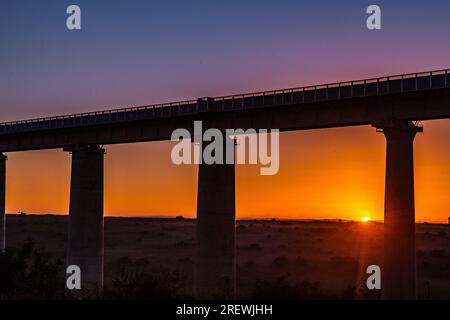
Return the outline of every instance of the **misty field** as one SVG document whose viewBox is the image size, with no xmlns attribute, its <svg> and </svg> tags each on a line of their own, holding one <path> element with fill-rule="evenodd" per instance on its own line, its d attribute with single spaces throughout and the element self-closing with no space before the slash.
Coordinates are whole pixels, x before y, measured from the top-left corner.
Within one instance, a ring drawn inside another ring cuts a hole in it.
<svg viewBox="0 0 450 320">
<path fill-rule="evenodd" d="M 366 266 L 374 264 L 382 266 L 383 256 L 383 224 L 374 222 L 302 221 L 246 220 L 237 222 L 236 244 L 237 254 L 237 287 L 238 297 L 246 299 L 379 299 L 379 292 L 365 290 Z M 195 220 L 182 219 L 118 218 L 106 217 L 105 222 L 105 292 L 107 297 L 120 299 L 147 298 L 192 298 L 195 245 Z M 450 225 L 416 224 L 418 280 L 418 292 L 421 299 L 439 298 L 450 299 Z M 7 219 L 7 245 L 11 248 L 21 248 L 27 238 L 32 240 L 38 252 L 46 252 L 51 258 L 59 258 L 62 264 L 55 268 L 63 279 L 67 234 L 67 216 L 27 216 L 9 215 Z M 146 288 L 137 290 L 144 282 Z"/>
</svg>

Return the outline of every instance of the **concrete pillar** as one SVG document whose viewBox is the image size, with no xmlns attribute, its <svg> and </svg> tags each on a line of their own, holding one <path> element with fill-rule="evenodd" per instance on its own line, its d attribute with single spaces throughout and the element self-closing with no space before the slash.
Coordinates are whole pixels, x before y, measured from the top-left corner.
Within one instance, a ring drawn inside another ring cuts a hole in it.
<svg viewBox="0 0 450 320">
<path fill-rule="evenodd" d="M 90 146 L 80 146 L 64 149 L 72 153 L 71 185 L 70 196 L 69 221 L 67 265 L 76 265 L 80 267 L 81 271 L 81 290 L 87 291 L 101 290 L 103 286 L 104 247 L 103 232 L 103 197 L 104 187 L 103 183 L 104 167 L 104 149 L 96 145 Z"/>
<path fill-rule="evenodd" d="M 7 156 L 0 152 L 0 249 L 1 251 L 5 250 L 6 246 L 6 219 L 5 211 L 6 189 L 6 164 Z"/>
<path fill-rule="evenodd" d="M 384 228 L 384 265 L 382 269 L 382 299 L 416 299 L 416 268 L 414 186 L 413 143 L 416 133 L 421 132 L 423 128 L 415 126 L 412 122 L 391 122 L 380 127 L 387 141 L 386 164 L 385 199 Z"/>
<path fill-rule="evenodd" d="M 197 299 L 233 299 L 235 295 L 236 264 L 235 258 L 235 164 L 214 164 L 208 165 L 203 163 L 199 165 L 198 182 L 197 215 L 197 243 L 195 280 L 195 294 Z M 224 163 L 226 157 L 224 151 Z"/>
</svg>

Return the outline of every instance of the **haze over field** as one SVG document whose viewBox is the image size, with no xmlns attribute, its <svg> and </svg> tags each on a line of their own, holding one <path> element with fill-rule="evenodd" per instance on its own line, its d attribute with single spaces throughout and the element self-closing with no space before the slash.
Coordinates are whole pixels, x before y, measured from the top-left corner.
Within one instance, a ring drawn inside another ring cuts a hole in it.
<svg viewBox="0 0 450 320">
<path fill-rule="evenodd" d="M 238 297 L 261 299 L 295 299 L 356 298 L 379 299 L 378 290 L 370 292 L 364 289 L 365 269 L 369 264 L 383 265 L 383 224 L 374 222 L 294 221 L 259 221 L 252 220 L 237 222 L 236 244 L 237 256 L 237 285 Z M 119 294 L 115 298 L 135 298 L 140 291 L 143 299 L 161 298 L 154 294 L 167 294 L 167 290 L 182 296 L 192 296 L 195 249 L 195 220 L 126 218 L 105 218 L 105 287 L 107 294 Z M 450 299 L 450 227 L 446 225 L 418 224 L 416 228 L 417 247 L 418 293 L 420 299 L 437 298 Z M 49 216 L 9 216 L 7 239 L 9 248 L 21 247 L 27 238 L 31 238 L 39 251 L 44 251 L 64 261 L 66 253 L 67 217 Z M 64 270 L 60 269 L 60 274 L 51 274 L 55 279 L 61 276 L 61 284 L 55 283 L 56 290 L 63 291 Z M 136 271 L 144 271 L 146 276 L 140 276 L 133 282 Z"/>
<path fill-rule="evenodd" d="M 377 1 L 382 10 L 382 30 L 370 31 L 366 28 L 366 3 L 357 0 L 308 2 L 291 0 L 262 2 L 258 0 L 215 2 L 198 0 L 194 2 L 178 1 L 122 1 L 76 1 L 82 11 L 83 26 L 80 32 L 67 31 L 65 24 L 67 1 L 27 1 L 3 0 L 0 12 L 0 119 L 4 121 L 172 101 L 367 78 L 412 72 L 450 68 L 450 47 L 448 39 L 450 2 L 446 0 L 427 1 Z M 302 218 L 341 218 L 358 220 L 365 216 L 378 220 L 383 218 L 385 138 L 370 127 L 347 128 L 285 133 L 281 135 L 279 175 L 263 177 L 259 175 L 259 167 L 237 166 L 237 218 L 257 217 Z M 107 146 L 105 185 L 105 215 L 178 215 L 195 216 L 196 204 L 197 168 L 193 166 L 175 167 L 170 160 L 171 142 L 157 142 L 131 145 Z M 70 155 L 59 150 L 7 154 L 7 212 L 56 213 L 68 213 L 69 202 Z M 415 141 L 416 220 L 445 222 L 450 214 L 450 125 L 449 121 L 429 121 Z"/>
</svg>

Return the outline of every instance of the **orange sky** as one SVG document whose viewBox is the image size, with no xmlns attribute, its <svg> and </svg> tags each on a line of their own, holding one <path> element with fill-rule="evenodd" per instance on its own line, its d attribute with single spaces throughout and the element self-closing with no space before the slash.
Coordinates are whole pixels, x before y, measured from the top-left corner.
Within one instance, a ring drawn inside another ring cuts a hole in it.
<svg viewBox="0 0 450 320">
<path fill-rule="evenodd" d="M 361 219 L 364 215 L 380 221 L 383 217 L 385 142 L 383 135 L 375 132 L 374 127 L 359 127 L 292 132 L 280 134 L 280 170 L 276 176 L 260 176 L 258 166 L 237 166 L 237 214 L 238 218 L 259 217 L 297 218 L 328 218 Z M 135 144 L 108 146 L 105 158 L 105 215 L 174 215 L 195 216 L 197 177 L 196 165 L 176 166 L 169 161 L 172 142 L 152 142 Z M 7 212 L 15 213 L 21 211 L 32 213 L 67 213 L 69 204 L 70 155 L 59 150 L 9 153 L 7 167 Z M 416 221 L 446 221 L 450 214 L 450 121 L 425 122 L 425 132 L 415 139 Z"/>
<path fill-rule="evenodd" d="M 450 1 L 383 1 L 382 30 L 367 30 L 366 25 L 366 4 L 360 1 L 290 1 L 289 5 L 280 5 L 280 1 L 261 1 L 255 6 L 252 1 L 208 1 L 204 4 L 184 1 L 134 1 L 132 7 L 120 1 L 79 1 L 87 15 L 81 31 L 68 31 L 64 22 L 64 13 L 58 1 L 10 1 L 0 9 L 0 120 L 6 121 L 165 102 L 319 84 L 449 68 L 450 47 L 448 39 Z M 258 167 L 237 166 L 237 217 L 332 218 L 359 219 L 366 215 L 378 220 L 383 218 L 385 138 L 370 127 L 295 132 L 280 135 L 280 170 L 277 176 L 260 176 Z M 107 147 L 105 178 L 105 214 L 110 215 L 195 215 L 197 175 L 197 166 L 174 166 L 170 160 L 171 141 Z M 67 213 L 69 204 L 70 155 L 59 150 L 9 153 L 7 181 L 7 212 Z M 450 120 L 425 123 L 425 132 L 416 137 L 416 220 L 446 221 L 450 214 Z"/>
</svg>

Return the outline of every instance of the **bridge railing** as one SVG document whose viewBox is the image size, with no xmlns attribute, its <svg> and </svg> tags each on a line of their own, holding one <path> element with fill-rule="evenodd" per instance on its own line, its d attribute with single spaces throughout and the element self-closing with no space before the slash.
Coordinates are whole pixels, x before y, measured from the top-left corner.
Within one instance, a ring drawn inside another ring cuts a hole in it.
<svg viewBox="0 0 450 320">
<path fill-rule="evenodd" d="M 7 133 L 89 125 L 114 123 L 116 122 L 138 120 L 185 115 L 214 110 L 219 111 L 224 111 L 284 105 L 293 105 L 323 101 L 390 94 L 443 88 L 450 87 L 450 69 L 398 75 L 360 80 L 333 83 L 277 90 L 256 92 L 243 94 L 183 101 L 100 111 L 41 118 L 0 123 L 0 134 Z"/>
<path fill-rule="evenodd" d="M 396 93 L 435 89 L 450 87 L 450 69 L 390 76 L 360 80 L 292 88 L 280 90 L 266 91 L 236 95 L 232 95 L 214 98 L 220 105 L 220 110 L 238 109 L 263 106 L 272 106 L 288 104 L 297 104 L 358 97 L 381 95 Z"/>
</svg>

